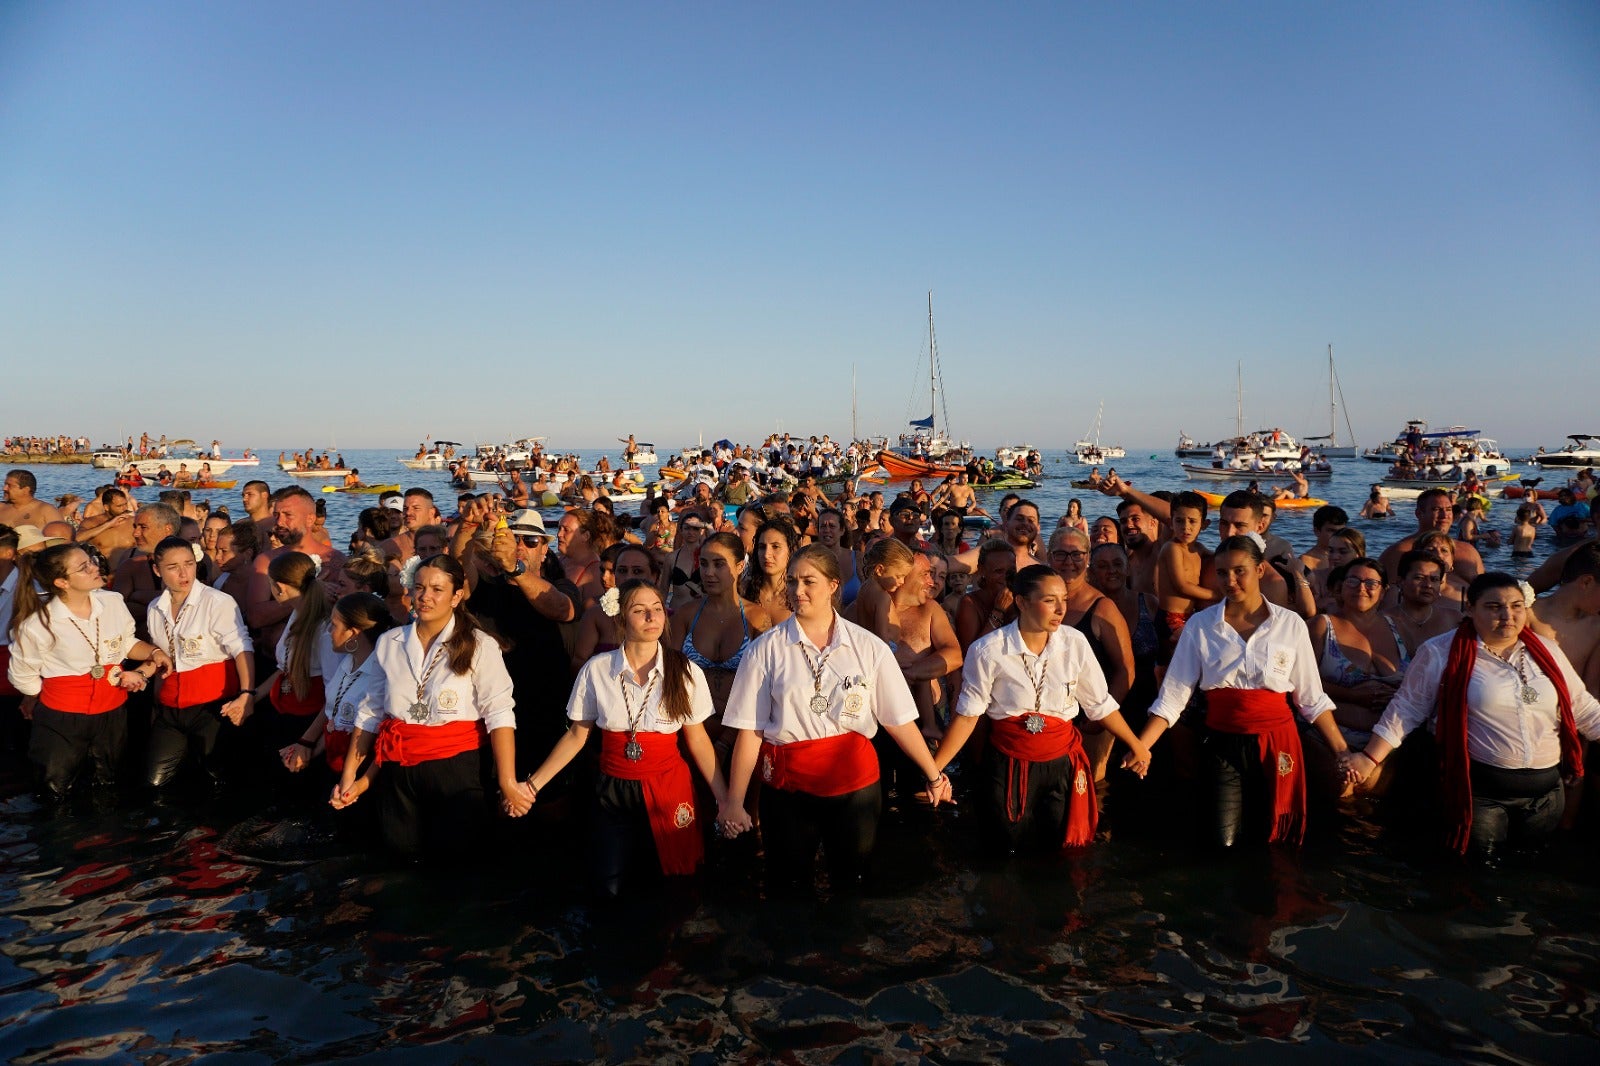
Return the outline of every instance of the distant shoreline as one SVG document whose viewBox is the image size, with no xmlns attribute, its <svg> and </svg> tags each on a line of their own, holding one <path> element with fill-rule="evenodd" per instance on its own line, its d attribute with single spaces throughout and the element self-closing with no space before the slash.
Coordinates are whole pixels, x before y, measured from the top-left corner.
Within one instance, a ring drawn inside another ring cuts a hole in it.
<svg viewBox="0 0 1600 1066">
<path fill-rule="evenodd" d="M 90 465 L 92 458 L 91 454 L 85 453 L 58 454 L 7 452 L 0 454 L 0 463 L 9 464 L 77 465 Z"/>
</svg>

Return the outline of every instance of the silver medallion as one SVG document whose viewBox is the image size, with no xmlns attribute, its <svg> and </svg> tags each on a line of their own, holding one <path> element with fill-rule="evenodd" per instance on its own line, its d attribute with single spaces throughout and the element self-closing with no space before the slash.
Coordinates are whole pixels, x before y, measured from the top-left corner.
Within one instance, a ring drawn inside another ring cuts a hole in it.
<svg viewBox="0 0 1600 1066">
<path fill-rule="evenodd" d="M 90 675 L 93 679 L 98 680 L 102 679 L 105 675 L 105 668 L 99 664 L 95 664 L 90 671 Z"/>
<path fill-rule="evenodd" d="M 424 702 L 419 700 L 411 705 L 409 709 L 409 716 L 415 722 L 420 723 L 426 721 L 429 717 L 429 710 L 428 705 Z"/>
<path fill-rule="evenodd" d="M 1027 732 L 1031 734 L 1038 734 L 1043 732 L 1045 728 L 1044 718 L 1041 714 L 1035 713 L 1031 713 L 1024 716 L 1024 727 Z"/>
<path fill-rule="evenodd" d="M 292 680 L 286 675 L 280 680 L 280 693 L 284 695 L 290 694 L 292 690 Z"/>
<path fill-rule="evenodd" d="M 828 699 L 823 695 L 819 693 L 812 696 L 809 702 L 809 709 L 818 715 L 825 714 L 828 709 L 829 703 Z"/>
<path fill-rule="evenodd" d="M 1525 684 L 1521 687 L 1520 694 L 1520 698 L 1523 703 L 1531 705 L 1537 702 L 1539 698 L 1538 690 L 1531 684 Z"/>
<path fill-rule="evenodd" d="M 635 738 L 630 738 L 625 745 L 624 752 L 625 757 L 630 761 L 638 762 L 642 760 L 644 753 L 642 744 Z"/>
</svg>

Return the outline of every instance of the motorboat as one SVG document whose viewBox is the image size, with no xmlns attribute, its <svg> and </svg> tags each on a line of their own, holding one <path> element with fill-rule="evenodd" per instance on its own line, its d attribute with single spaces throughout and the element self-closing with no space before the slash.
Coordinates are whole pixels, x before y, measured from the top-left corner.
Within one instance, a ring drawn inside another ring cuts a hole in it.
<svg viewBox="0 0 1600 1066">
<path fill-rule="evenodd" d="M 1600 435 L 1590 434 L 1568 434 L 1569 444 L 1558 451 L 1548 453 L 1542 448 L 1532 457 L 1532 461 L 1542 467 L 1561 467 L 1576 468 L 1600 466 Z"/>
<path fill-rule="evenodd" d="M 1511 468 L 1512 463 L 1495 440 L 1481 436 L 1481 431 L 1458 425 L 1432 431 L 1425 420 L 1414 419 L 1407 422 L 1404 430 L 1391 441 L 1362 453 L 1364 459 L 1393 466 L 1404 462 L 1416 467 L 1425 468 L 1430 465 L 1443 469 L 1459 466 L 1463 472 L 1472 472 L 1482 476 L 1493 477 Z"/>
<path fill-rule="evenodd" d="M 1187 477 L 1193 480 L 1214 480 L 1292 482 L 1298 472 L 1308 480 L 1320 480 L 1332 478 L 1332 469 L 1325 464 L 1315 464 L 1304 470 L 1286 468 L 1281 470 L 1268 467 L 1257 469 L 1222 464 L 1206 465 L 1185 462 L 1180 464 Z"/>
</svg>

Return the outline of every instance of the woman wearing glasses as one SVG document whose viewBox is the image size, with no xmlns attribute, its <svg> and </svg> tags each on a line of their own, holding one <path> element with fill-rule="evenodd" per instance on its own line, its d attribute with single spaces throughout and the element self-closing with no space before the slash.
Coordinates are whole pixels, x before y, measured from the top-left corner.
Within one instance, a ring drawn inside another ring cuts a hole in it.
<svg viewBox="0 0 1600 1066">
<path fill-rule="evenodd" d="M 697 513 L 687 513 L 679 520 L 673 540 L 675 547 L 662 568 L 667 587 L 668 607 L 675 611 L 703 596 L 699 572 L 699 559 L 701 547 L 709 530 L 709 524 Z"/>
</svg>

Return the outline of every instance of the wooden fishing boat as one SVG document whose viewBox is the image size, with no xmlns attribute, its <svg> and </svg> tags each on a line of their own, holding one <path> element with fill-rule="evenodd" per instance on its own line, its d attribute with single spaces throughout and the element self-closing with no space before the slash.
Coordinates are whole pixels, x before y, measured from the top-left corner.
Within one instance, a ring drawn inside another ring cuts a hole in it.
<svg viewBox="0 0 1600 1066">
<path fill-rule="evenodd" d="M 887 450 L 881 450 L 876 457 L 876 461 L 883 469 L 890 480 L 906 480 L 914 478 L 940 478 L 963 471 L 965 467 L 960 465 L 944 464 L 928 460 L 916 459 Z"/>
<path fill-rule="evenodd" d="M 1295 471 L 1236 469 L 1225 466 L 1218 467 L 1188 463 L 1181 463 L 1186 476 L 1194 480 L 1215 480 L 1290 483 L 1294 481 Z M 1331 468 L 1313 468 L 1301 472 L 1307 480 L 1326 480 L 1332 478 Z"/>
<path fill-rule="evenodd" d="M 399 492 L 401 487 L 397 482 L 393 484 L 371 485 L 363 485 L 352 487 L 327 485 L 320 487 L 323 493 L 379 494 L 387 492 Z"/>
</svg>

